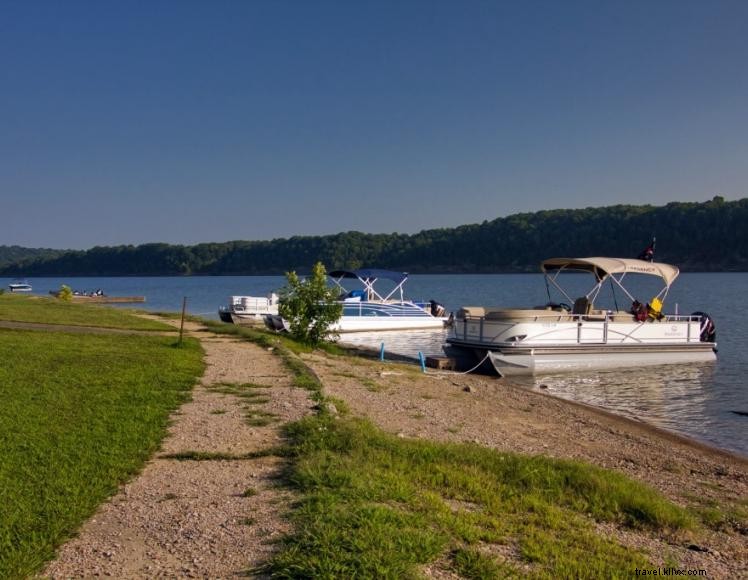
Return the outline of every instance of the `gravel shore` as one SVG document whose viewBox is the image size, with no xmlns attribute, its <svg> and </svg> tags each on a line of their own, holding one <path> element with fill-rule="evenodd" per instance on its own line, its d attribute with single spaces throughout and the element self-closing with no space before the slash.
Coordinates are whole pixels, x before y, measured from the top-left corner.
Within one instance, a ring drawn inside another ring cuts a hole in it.
<svg viewBox="0 0 748 580">
<path fill-rule="evenodd" d="M 277 483 L 282 460 L 276 457 L 181 462 L 167 455 L 201 451 L 236 456 L 270 449 L 282 442 L 280 426 L 314 411 L 307 392 L 292 387 L 289 373 L 272 352 L 246 342 L 218 337 L 191 325 L 189 331 L 203 341 L 208 368 L 190 403 L 179 409 L 161 452 L 83 527 L 78 536 L 62 547 L 57 558 L 43 573 L 52 578 L 111 576 L 119 578 L 172 577 L 226 578 L 241 576 L 265 561 L 274 548 L 273 541 L 289 530 L 286 516 L 294 497 Z M 748 500 L 748 460 L 591 408 L 516 387 L 504 379 L 433 371 L 423 373 L 414 365 L 381 362 L 360 357 L 341 357 L 315 353 L 301 357 L 322 381 L 326 395 L 344 400 L 354 415 L 366 417 L 385 430 L 399 436 L 458 442 L 471 442 L 500 450 L 582 460 L 625 473 L 654 487 L 680 505 L 737 504 Z M 601 533 L 615 536 L 621 543 L 648 551 L 655 562 L 677 561 L 682 568 L 704 569 L 710 578 L 748 577 L 748 529 L 727 529 L 692 538 L 665 538 L 606 525 L 600 527 Z M 247 400 L 214 388 L 221 383 L 250 383 L 261 385 L 267 401 L 257 406 L 275 418 L 268 426 L 251 426 L 246 422 Z M 431 567 L 423 571 L 427 576 L 440 577 L 438 569 Z"/>
</svg>

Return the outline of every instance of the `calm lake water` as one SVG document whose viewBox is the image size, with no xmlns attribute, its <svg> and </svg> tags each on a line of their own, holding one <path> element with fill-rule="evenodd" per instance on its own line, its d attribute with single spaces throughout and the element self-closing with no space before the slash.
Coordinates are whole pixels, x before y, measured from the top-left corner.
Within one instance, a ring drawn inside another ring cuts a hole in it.
<svg viewBox="0 0 748 580">
<path fill-rule="evenodd" d="M 719 351 L 717 363 L 623 369 L 511 379 L 529 389 L 539 389 L 560 397 L 584 402 L 748 456 L 748 415 L 748 393 L 748 317 L 743 313 L 742 300 L 748 290 L 748 273 L 688 273 L 680 275 L 667 298 L 665 311 L 670 312 L 676 307 L 683 314 L 699 311 L 709 312 L 716 324 Z M 30 278 L 35 294 L 45 294 L 65 283 L 77 290 L 103 289 L 109 295 L 145 295 L 148 302 L 132 306 L 157 311 L 180 311 L 183 297 L 187 297 L 189 314 L 217 318 L 218 307 L 227 303 L 229 295 L 265 295 L 284 285 L 285 278 L 273 276 L 219 277 L 75 278 Z M 407 298 L 440 301 L 450 312 L 466 305 L 534 306 L 549 301 L 541 274 L 499 274 L 495 275 L 414 275 L 407 281 Z M 384 341 L 386 351 L 414 356 L 420 351 L 426 354 L 440 354 L 445 332 L 420 332 L 344 335 L 343 340 L 379 348 Z M 587 281 L 580 275 L 578 285 L 587 291 Z M 0 277 L 0 287 L 6 288 L 11 279 Z M 652 289 L 644 288 L 639 296 L 653 296 Z M 618 297 L 624 310 L 630 305 Z"/>
</svg>

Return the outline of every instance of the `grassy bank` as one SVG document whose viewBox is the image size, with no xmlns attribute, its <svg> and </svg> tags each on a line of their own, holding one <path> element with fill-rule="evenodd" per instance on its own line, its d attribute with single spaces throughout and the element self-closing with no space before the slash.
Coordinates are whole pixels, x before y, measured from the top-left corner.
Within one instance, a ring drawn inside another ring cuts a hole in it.
<svg viewBox="0 0 748 580">
<path fill-rule="evenodd" d="M 41 323 L 80 326 L 95 326 L 105 328 L 112 328 L 149 331 L 174 331 L 173 327 L 163 323 L 139 318 L 126 310 L 108 306 L 81 304 L 67 302 L 54 298 L 31 296 L 22 296 L 5 293 L 0 296 L 0 320 L 5 321 Z"/>
<path fill-rule="evenodd" d="M 415 577 L 418 566 L 431 564 L 465 578 L 541 577 L 625 577 L 650 564 L 645 554 L 624 547 L 597 531 L 596 523 L 609 522 L 635 529 L 646 528 L 662 534 L 693 527 L 692 517 L 653 490 L 624 476 L 583 463 L 501 453 L 474 445 L 453 445 L 401 439 L 384 433 L 363 420 L 332 418 L 324 414 L 290 426 L 293 459 L 289 479 L 303 496 L 292 516 L 297 528 L 268 568 L 279 577 Z"/>
<path fill-rule="evenodd" d="M 202 352 L 197 341 L 188 340 L 176 348 L 173 338 L 160 336 L 72 334 L 0 329 L 0 457 L 0 578 L 25 577 L 38 569 L 53 556 L 55 550 L 121 483 L 138 471 L 158 446 L 165 433 L 169 414 L 184 401 L 202 370 Z M 60 324 L 80 324 L 134 328 L 156 328 L 149 323 L 143 324 L 126 312 L 60 303 L 51 306 L 39 300 L 1 296 L 0 318 L 47 321 L 51 311 Z"/>
</svg>

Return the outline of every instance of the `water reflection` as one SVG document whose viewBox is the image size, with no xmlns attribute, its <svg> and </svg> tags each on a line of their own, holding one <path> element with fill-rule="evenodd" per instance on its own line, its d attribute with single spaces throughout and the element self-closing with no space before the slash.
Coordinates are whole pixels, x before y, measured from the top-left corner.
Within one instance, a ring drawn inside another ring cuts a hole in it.
<svg viewBox="0 0 748 580">
<path fill-rule="evenodd" d="M 407 356 L 417 359 L 419 351 L 425 356 L 434 355 L 443 355 L 442 345 L 446 342 L 447 330 L 440 329 L 436 330 L 428 330 L 394 331 L 383 331 L 372 333 L 349 333 L 341 334 L 339 338 L 340 343 L 379 350 L 384 343 L 385 355 L 389 353 Z"/>
<path fill-rule="evenodd" d="M 595 372 L 573 373 L 512 378 L 512 382 L 536 390 L 542 390 L 559 397 L 582 402 L 609 410 L 626 417 L 642 421 L 660 427 L 683 432 L 681 426 L 688 423 L 690 432 L 695 422 L 703 422 L 704 410 L 711 396 L 707 386 L 711 383 L 715 365 L 708 363 L 681 365 L 667 365 L 643 368 L 607 369 Z"/>
</svg>

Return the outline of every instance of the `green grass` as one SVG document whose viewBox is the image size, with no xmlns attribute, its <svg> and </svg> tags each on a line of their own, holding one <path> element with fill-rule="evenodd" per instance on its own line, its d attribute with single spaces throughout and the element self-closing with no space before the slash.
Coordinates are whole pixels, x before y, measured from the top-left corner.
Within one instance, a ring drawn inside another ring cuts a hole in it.
<svg viewBox="0 0 748 580">
<path fill-rule="evenodd" d="M 148 320 L 136 317 L 126 310 L 108 306 L 86 305 L 67 302 L 54 298 L 5 294 L 0 296 L 0 320 L 18 322 L 45 323 L 49 324 L 79 326 L 91 326 L 132 330 L 153 331 L 175 331 L 173 327 L 161 322 Z"/>
<path fill-rule="evenodd" d="M 516 575 L 540 578 L 563 577 L 623 577 L 649 564 L 647 556 L 596 534 L 594 522 L 608 522 L 665 535 L 694 526 L 693 517 L 648 487 L 618 474 L 583 463 L 501 453 L 474 445 L 441 444 L 418 440 L 406 440 L 383 433 L 364 420 L 318 416 L 299 421 L 288 428 L 293 460 L 287 479 L 302 495 L 294 514 L 295 530 L 265 570 L 280 577 L 366 577 L 391 578 L 416 577 L 418 566 L 438 561 L 452 572 L 468 578 L 500 578 Z M 514 546 L 525 569 L 492 554 L 491 547 Z"/>
<path fill-rule="evenodd" d="M 54 551 L 122 482 L 134 475 L 157 449 L 166 431 L 169 414 L 188 398 L 191 389 L 203 368 L 201 347 L 191 338 L 176 349 L 173 337 L 134 335 L 106 335 L 55 333 L 0 329 L 0 516 L 0 578 L 29 577 L 54 555 Z"/>
</svg>

